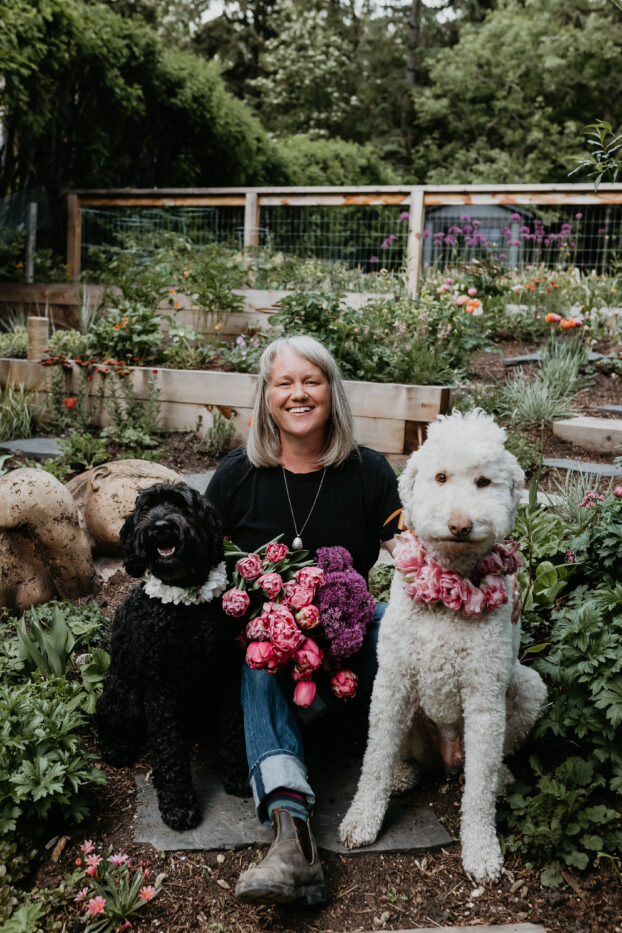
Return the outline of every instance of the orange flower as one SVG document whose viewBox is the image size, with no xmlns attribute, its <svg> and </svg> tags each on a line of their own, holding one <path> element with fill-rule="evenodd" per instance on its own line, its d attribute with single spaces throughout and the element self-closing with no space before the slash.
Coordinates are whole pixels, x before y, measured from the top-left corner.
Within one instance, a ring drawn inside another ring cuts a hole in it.
<svg viewBox="0 0 622 933">
<path fill-rule="evenodd" d="M 565 319 L 561 320 L 560 325 L 561 329 L 566 330 L 575 326 L 573 320 L 571 320 Z"/>
<path fill-rule="evenodd" d="M 169 288 L 169 292 L 170 294 L 174 294 L 175 293 L 175 289 L 173 288 Z"/>
<path fill-rule="evenodd" d="M 181 305 L 179 303 L 175 303 L 174 307 L 175 307 L 176 311 L 177 310 L 181 308 Z"/>
<path fill-rule="evenodd" d="M 69 397 L 62 399 L 62 403 L 66 408 L 70 410 L 75 407 L 77 401 L 77 397 Z"/>
<path fill-rule="evenodd" d="M 114 325 L 114 329 L 118 332 L 122 324 L 118 323 Z"/>
<path fill-rule="evenodd" d="M 530 290 L 535 291 L 536 289 L 536 285 L 532 283 L 527 283 L 525 287 Z"/>
<path fill-rule="evenodd" d="M 220 322 L 215 325 L 214 329 L 217 330 L 221 329 L 222 325 Z"/>
</svg>

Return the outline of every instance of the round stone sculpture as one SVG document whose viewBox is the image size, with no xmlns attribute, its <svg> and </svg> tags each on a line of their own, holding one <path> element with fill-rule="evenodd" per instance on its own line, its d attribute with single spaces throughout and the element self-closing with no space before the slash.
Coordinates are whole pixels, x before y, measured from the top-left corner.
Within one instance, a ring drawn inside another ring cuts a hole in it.
<svg viewBox="0 0 622 933">
<path fill-rule="evenodd" d="M 143 489 L 160 482 L 171 483 L 183 482 L 183 476 L 175 471 L 150 461 L 130 459 L 105 463 L 77 476 L 67 483 L 67 487 L 76 504 L 80 523 L 86 534 L 93 555 L 99 557 L 120 557 L 123 553 L 119 533 L 125 518 L 133 511 L 138 493 Z"/>
<path fill-rule="evenodd" d="M 46 471 L 28 468 L 20 468 L 0 477 L 0 606 L 21 611 L 57 597 L 74 599 L 92 592 L 95 585 L 95 570 L 87 538 L 80 526 L 76 506 L 70 492 L 59 480 Z"/>
</svg>

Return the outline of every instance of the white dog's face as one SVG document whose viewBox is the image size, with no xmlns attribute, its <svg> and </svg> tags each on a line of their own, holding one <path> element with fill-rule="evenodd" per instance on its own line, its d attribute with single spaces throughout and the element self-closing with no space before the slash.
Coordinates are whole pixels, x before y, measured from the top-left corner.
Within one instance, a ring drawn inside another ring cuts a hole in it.
<svg viewBox="0 0 622 933">
<path fill-rule="evenodd" d="M 405 511 L 404 519 L 436 559 L 446 568 L 465 572 L 511 532 L 514 523 L 524 481 L 524 474 L 517 461 L 504 447 L 505 432 L 497 426 L 492 418 L 479 410 L 463 416 L 457 412 L 431 425 L 426 442 L 410 458 L 399 482 L 400 494 Z"/>
</svg>

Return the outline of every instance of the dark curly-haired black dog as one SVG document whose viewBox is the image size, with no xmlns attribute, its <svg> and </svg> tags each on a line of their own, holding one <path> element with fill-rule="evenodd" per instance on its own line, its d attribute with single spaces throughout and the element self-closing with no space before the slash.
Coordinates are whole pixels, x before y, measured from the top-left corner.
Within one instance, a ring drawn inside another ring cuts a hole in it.
<svg viewBox="0 0 622 933">
<path fill-rule="evenodd" d="M 134 577 L 146 576 L 117 611 L 112 629 L 111 662 L 96 713 L 101 751 L 108 762 L 118 766 L 132 764 L 146 739 L 150 747 L 153 780 L 163 821 L 176 830 L 190 829 L 200 822 L 200 811 L 192 783 L 190 768 L 191 725 L 195 720 L 209 725 L 223 760 L 225 789 L 232 793 L 243 793 L 246 785 L 243 736 L 239 708 L 239 656 L 230 622 L 221 610 L 219 597 L 226 584 L 222 536 L 215 512 L 194 489 L 184 484 L 171 485 L 159 483 L 139 493 L 134 511 L 126 520 L 119 534 L 126 553 L 125 570 Z"/>
</svg>

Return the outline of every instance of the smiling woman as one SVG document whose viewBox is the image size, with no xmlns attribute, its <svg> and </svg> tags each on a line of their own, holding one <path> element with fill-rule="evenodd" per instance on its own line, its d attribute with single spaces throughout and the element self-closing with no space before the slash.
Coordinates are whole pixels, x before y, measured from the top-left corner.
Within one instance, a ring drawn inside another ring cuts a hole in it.
<svg viewBox="0 0 622 933">
<path fill-rule="evenodd" d="M 320 547 L 341 546 L 351 553 L 354 568 L 365 578 L 377 558 L 381 541 L 392 551 L 400 507 L 395 474 L 383 455 L 355 443 L 351 412 L 336 363 L 330 353 L 315 339 L 304 336 L 276 340 L 266 348 L 260 360 L 258 386 L 248 445 L 225 456 L 206 493 L 219 514 L 226 534 L 243 550 L 251 553 L 280 534 L 291 549 L 306 548 L 314 555 Z M 259 819 L 274 824 L 276 841 L 260 865 L 241 875 L 235 895 L 243 901 L 318 904 L 326 899 L 326 889 L 309 823 L 309 813 L 315 798 L 307 779 L 300 719 L 307 723 L 328 710 L 334 697 L 318 683 L 318 690 L 307 709 L 291 706 L 292 684 L 275 675 L 243 665 L 242 691 L 249 776 Z M 359 679 L 359 688 L 370 690 L 376 667 L 376 640 L 384 606 L 378 605 L 360 650 L 347 660 Z"/>
</svg>

